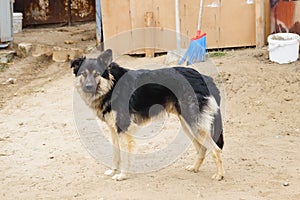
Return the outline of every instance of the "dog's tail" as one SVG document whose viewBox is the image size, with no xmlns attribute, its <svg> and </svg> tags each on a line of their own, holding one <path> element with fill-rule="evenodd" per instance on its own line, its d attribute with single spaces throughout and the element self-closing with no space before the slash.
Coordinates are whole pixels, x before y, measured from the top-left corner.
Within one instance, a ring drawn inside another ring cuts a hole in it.
<svg viewBox="0 0 300 200">
<path fill-rule="evenodd" d="M 220 110 L 219 109 L 216 115 L 215 113 L 214 121 L 212 125 L 212 137 L 214 141 L 220 149 L 222 149 L 224 145 L 223 130 L 222 118 Z"/>
<path fill-rule="evenodd" d="M 224 144 L 223 131 L 223 129 L 221 133 L 219 136 L 218 140 L 216 142 L 217 146 L 221 149 L 223 148 Z"/>
<path fill-rule="evenodd" d="M 206 112 L 210 111 L 210 115 L 212 115 L 211 132 L 212 137 L 214 141 L 220 149 L 222 149 L 224 145 L 223 130 L 222 118 L 220 109 L 218 104 L 213 96 L 210 96 L 208 99 L 208 108 L 210 109 L 206 109 Z"/>
</svg>

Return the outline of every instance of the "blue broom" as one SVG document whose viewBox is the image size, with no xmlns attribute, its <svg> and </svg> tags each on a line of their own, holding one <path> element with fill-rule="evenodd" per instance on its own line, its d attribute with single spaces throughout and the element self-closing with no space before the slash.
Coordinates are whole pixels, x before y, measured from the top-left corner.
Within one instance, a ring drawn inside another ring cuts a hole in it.
<svg viewBox="0 0 300 200">
<path fill-rule="evenodd" d="M 196 35 L 193 39 L 192 37 L 188 48 L 186 52 L 179 62 L 180 66 L 182 64 L 187 60 L 187 65 L 190 65 L 196 63 L 205 61 L 206 51 L 207 46 L 206 43 L 206 33 L 201 34 L 201 30 L 200 32 L 201 26 L 202 17 L 203 7 L 203 0 L 200 0 L 200 8 L 198 21 L 198 25 Z"/>
</svg>

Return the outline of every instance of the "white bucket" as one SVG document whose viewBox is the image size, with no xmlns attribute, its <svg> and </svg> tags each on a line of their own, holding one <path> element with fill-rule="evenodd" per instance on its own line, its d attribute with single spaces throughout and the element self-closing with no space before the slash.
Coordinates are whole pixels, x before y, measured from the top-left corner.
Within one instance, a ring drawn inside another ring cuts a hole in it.
<svg viewBox="0 0 300 200">
<path fill-rule="evenodd" d="M 299 55 L 299 48 L 300 36 L 296 34 L 292 33 L 277 33 L 268 36 L 269 49 L 269 59 L 280 64 L 290 63 L 295 61 L 298 59 Z"/>
<path fill-rule="evenodd" d="M 21 13 L 13 13 L 13 27 L 14 33 L 22 32 L 22 24 L 23 14 Z"/>
</svg>

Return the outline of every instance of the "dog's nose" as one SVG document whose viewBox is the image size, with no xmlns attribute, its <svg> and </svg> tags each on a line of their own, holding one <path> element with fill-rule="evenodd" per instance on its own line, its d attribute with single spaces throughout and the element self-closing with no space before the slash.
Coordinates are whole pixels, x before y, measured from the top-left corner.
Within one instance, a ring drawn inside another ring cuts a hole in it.
<svg viewBox="0 0 300 200">
<path fill-rule="evenodd" d="M 86 86 L 85 86 L 87 90 L 92 90 L 93 88 L 93 84 L 86 84 Z"/>
</svg>

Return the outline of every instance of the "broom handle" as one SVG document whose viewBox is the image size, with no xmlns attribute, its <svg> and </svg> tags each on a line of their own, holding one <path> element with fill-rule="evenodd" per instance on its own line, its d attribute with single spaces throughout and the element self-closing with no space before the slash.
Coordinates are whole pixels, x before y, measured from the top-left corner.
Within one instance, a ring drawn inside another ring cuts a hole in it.
<svg viewBox="0 0 300 200">
<path fill-rule="evenodd" d="M 181 42 L 180 27 L 180 21 L 179 6 L 179 0 L 175 0 L 175 13 L 176 29 L 176 42 L 177 50 L 179 51 L 181 48 Z"/>
<path fill-rule="evenodd" d="M 204 0 L 200 0 L 200 7 L 198 19 L 198 25 L 197 30 L 200 30 L 201 29 L 202 21 L 203 6 Z"/>
</svg>

